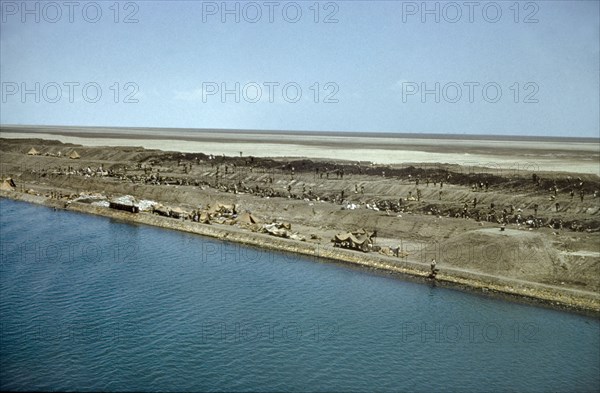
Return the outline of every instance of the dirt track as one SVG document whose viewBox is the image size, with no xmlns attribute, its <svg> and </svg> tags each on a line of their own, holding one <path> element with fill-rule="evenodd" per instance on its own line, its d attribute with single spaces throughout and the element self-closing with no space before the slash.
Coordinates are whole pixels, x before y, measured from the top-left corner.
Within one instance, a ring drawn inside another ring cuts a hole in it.
<svg viewBox="0 0 600 393">
<path fill-rule="evenodd" d="M 220 203 L 236 203 L 240 212 L 249 211 L 262 222 L 282 221 L 291 223 L 293 232 L 305 237 L 307 242 L 331 248 L 330 240 L 336 233 L 364 228 L 377 231 L 376 245 L 401 248 L 407 255 L 406 259 L 426 264 L 432 258 L 436 258 L 439 269 L 459 269 L 497 277 L 545 284 L 589 292 L 600 291 L 600 198 L 592 195 L 600 189 L 600 179 L 595 175 L 536 173 L 537 179 L 527 171 L 501 173 L 483 169 L 475 171 L 453 166 L 375 166 L 367 164 L 302 160 L 289 161 L 241 157 L 211 157 L 201 154 L 187 154 L 130 148 L 85 147 L 38 140 L 0 139 L 0 166 L 2 178 L 12 177 L 17 185 L 17 192 L 31 190 L 35 194 L 53 196 L 64 201 L 82 192 L 99 192 L 109 196 L 130 195 L 192 210 Z M 74 161 L 64 156 L 75 149 L 82 157 Z M 42 153 L 38 157 L 25 154 L 32 146 Z M 96 173 L 99 166 L 107 173 L 103 176 Z M 506 223 L 506 230 L 500 231 L 501 223 Z"/>
</svg>

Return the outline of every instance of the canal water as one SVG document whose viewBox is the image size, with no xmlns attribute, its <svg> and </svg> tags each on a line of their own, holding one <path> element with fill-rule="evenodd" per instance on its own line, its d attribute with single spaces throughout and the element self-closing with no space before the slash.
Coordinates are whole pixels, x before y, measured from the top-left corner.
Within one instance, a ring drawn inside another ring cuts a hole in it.
<svg viewBox="0 0 600 393">
<path fill-rule="evenodd" d="M 531 392 L 564 391 L 598 391 L 600 387 L 600 326 L 599 319 L 477 296 L 473 294 L 404 281 L 310 258 L 261 250 L 172 231 L 0 199 L 0 390 L 269 391 L 508 391 Z"/>
</svg>

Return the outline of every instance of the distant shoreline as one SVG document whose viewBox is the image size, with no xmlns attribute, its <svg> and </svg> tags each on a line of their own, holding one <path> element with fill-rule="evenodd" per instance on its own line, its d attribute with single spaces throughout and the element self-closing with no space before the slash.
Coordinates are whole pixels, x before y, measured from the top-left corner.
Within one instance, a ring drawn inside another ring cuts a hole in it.
<svg viewBox="0 0 600 393">
<path fill-rule="evenodd" d="M 0 138 L 53 140 L 87 146 L 126 146 L 191 153 L 201 152 L 214 155 L 267 157 L 276 159 L 293 157 L 317 160 L 335 160 L 351 162 L 368 162 L 385 165 L 428 164 L 443 164 L 491 168 L 495 170 L 510 170 L 538 172 L 563 172 L 600 174 L 598 163 L 600 159 L 600 142 L 584 142 L 588 139 L 564 138 L 559 141 L 549 140 L 512 140 L 506 137 L 502 140 L 491 137 L 485 140 L 472 136 L 462 140 L 458 135 L 436 137 L 429 134 L 424 138 L 420 135 L 396 134 L 332 133 L 303 133 L 266 131 L 254 132 L 243 130 L 216 130 L 209 132 L 205 130 L 143 128 L 120 128 L 34 127 L 0 127 Z"/>
<path fill-rule="evenodd" d="M 25 133 L 66 133 L 83 137 L 121 137 L 125 134 L 129 138 L 139 138 L 140 132 L 158 132 L 173 133 L 182 132 L 256 135 L 314 136 L 335 137 L 362 137 L 377 138 L 422 139 L 476 141 L 551 142 L 584 143 L 600 143 L 600 137 L 546 136 L 508 135 L 462 134 L 420 133 L 396 132 L 330 131 L 282 130 L 236 129 L 200 128 L 141 127 L 113 127 L 91 126 L 33 125 L 16 125 L 0 124 L 0 131 L 9 132 L 13 131 Z M 87 135 L 84 131 L 88 131 Z"/>
</svg>

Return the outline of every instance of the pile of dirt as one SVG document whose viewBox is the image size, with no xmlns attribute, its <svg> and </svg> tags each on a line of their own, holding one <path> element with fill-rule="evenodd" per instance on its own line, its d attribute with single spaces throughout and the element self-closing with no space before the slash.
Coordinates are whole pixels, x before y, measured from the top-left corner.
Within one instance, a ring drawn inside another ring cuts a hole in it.
<svg viewBox="0 0 600 393">
<path fill-rule="evenodd" d="M 501 232 L 499 228 L 486 228 L 466 232 L 428 247 L 422 251 L 422 255 L 432 257 L 436 256 L 439 266 L 449 266 L 477 271 L 497 276 L 512 277 L 527 280 L 550 282 L 561 279 L 570 268 L 568 260 L 551 243 L 548 238 L 537 232 L 527 230 L 507 229 Z M 588 272 L 575 278 L 585 284 L 593 284 L 593 280 Z"/>
</svg>

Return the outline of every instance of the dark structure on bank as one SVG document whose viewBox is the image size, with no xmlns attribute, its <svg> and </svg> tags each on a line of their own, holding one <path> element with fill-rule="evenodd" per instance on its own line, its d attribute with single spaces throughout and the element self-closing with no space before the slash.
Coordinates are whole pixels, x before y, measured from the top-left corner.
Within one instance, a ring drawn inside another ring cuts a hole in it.
<svg viewBox="0 0 600 393">
<path fill-rule="evenodd" d="M 140 210 L 134 198 L 126 196 L 126 197 L 115 198 L 109 201 L 109 207 L 113 209 L 125 211 L 132 213 L 139 213 Z"/>
</svg>

